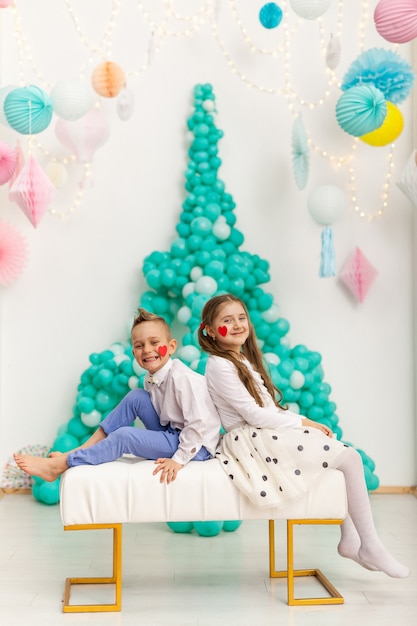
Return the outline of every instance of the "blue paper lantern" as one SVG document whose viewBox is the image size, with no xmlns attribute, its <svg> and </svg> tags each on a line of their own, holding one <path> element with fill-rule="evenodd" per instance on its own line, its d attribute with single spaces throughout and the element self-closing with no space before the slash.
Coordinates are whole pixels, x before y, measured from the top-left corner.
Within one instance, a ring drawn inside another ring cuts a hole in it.
<svg viewBox="0 0 417 626">
<path fill-rule="evenodd" d="M 380 127 L 383 123 L 387 114 L 387 105 L 383 93 L 371 84 L 363 84 L 351 88 L 344 92 L 336 104 L 336 118 L 338 123 L 345 132 L 356 137 L 367 134 Z"/>
<path fill-rule="evenodd" d="M 47 128 L 51 121 L 53 112 L 52 104 L 48 94 L 41 89 L 34 85 L 29 86 L 12 90 L 6 97 L 4 103 L 4 112 L 8 123 L 13 129 L 22 134 L 36 134 L 41 132 Z"/>
</svg>

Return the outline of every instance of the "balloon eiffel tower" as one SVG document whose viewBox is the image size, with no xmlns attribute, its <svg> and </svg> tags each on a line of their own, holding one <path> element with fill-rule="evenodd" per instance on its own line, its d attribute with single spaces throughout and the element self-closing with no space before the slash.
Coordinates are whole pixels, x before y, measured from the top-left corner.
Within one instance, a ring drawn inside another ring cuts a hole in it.
<svg viewBox="0 0 417 626">
<path fill-rule="evenodd" d="M 140 298 L 138 305 L 162 316 L 172 325 L 174 337 L 180 339 L 176 356 L 196 371 L 204 373 L 207 356 L 199 348 L 197 333 L 204 303 L 214 295 L 227 291 L 241 298 L 246 304 L 274 383 L 282 391 L 284 402 L 294 411 L 329 426 L 340 440 L 342 436 L 335 404 L 330 398 L 331 386 L 323 381 L 322 355 L 302 345 L 288 346 L 289 322 L 281 317 L 273 296 L 260 287 L 269 281 L 269 262 L 255 254 L 239 250 L 245 238 L 236 227 L 235 202 L 218 176 L 221 160 L 218 154 L 218 142 L 224 133 L 215 126 L 216 106 L 212 85 L 205 84 L 194 87 L 194 110 L 187 122 L 190 139 L 188 168 L 185 173 L 185 197 L 175 237 L 168 252 L 154 251 L 144 259 L 143 272 L 149 288 Z M 78 446 L 89 437 L 103 419 L 131 389 L 142 387 L 145 373 L 133 359 L 130 338 L 89 356 L 90 366 L 81 375 L 72 418 L 60 428 L 52 448 L 64 452 Z M 52 484 L 35 477 L 32 493 L 38 501 L 53 504 L 59 500 L 59 480 Z M 374 473 L 375 464 L 362 450 L 358 450 L 362 457 L 368 490 L 376 489 L 380 483 Z"/>
</svg>

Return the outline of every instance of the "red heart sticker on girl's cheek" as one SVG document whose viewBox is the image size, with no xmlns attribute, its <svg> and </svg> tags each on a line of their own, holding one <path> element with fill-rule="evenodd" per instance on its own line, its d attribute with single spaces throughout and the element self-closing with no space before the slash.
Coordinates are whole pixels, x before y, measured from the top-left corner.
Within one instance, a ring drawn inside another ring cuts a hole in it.
<svg viewBox="0 0 417 626">
<path fill-rule="evenodd" d="M 220 326 L 222 327 L 218 327 L 218 331 L 221 336 L 225 337 L 227 333 L 227 327 L 225 326 Z"/>
<path fill-rule="evenodd" d="M 158 346 L 157 352 L 164 358 L 167 353 L 167 351 L 168 349 L 166 345 L 161 345 L 163 346 Z"/>
</svg>

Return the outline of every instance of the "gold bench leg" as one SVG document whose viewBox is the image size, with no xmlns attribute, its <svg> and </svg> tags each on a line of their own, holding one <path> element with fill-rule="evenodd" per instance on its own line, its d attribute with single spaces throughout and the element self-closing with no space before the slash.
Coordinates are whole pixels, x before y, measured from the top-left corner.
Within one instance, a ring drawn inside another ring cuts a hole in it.
<svg viewBox="0 0 417 626">
<path fill-rule="evenodd" d="M 270 578 L 287 578 L 287 583 L 288 605 L 292 606 L 301 605 L 340 604 L 344 604 L 344 599 L 338 591 L 319 569 L 314 569 L 294 570 L 294 555 L 293 528 L 295 524 L 300 525 L 320 525 L 341 524 L 343 520 L 331 520 L 327 519 L 321 520 L 314 519 L 306 520 L 303 519 L 299 520 L 287 520 L 287 571 L 275 571 L 275 524 L 274 520 L 269 520 L 269 552 Z M 315 576 L 330 595 L 329 597 L 299 598 L 295 598 L 294 589 L 294 577 Z"/>
<path fill-rule="evenodd" d="M 113 529 L 113 573 L 111 577 L 98 577 L 66 578 L 63 605 L 63 612 L 110 612 L 121 611 L 122 573 L 122 524 L 90 524 L 88 525 L 77 525 L 65 526 L 63 530 L 86 530 L 109 529 Z M 71 586 L 81 584 L 115 584 L 115 603 L 111 604 L 96 604 L 76 605 L 70 604 Z"/>
</svg>

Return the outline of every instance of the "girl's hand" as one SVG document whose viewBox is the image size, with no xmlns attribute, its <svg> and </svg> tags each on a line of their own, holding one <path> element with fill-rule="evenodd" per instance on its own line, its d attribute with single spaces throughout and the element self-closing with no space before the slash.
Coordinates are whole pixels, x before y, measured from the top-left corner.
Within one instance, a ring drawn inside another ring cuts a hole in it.
<svg viewBox="0 0 417 626">
<path fill-rule="evenodd" d="M 173 481 L 174 481 L 176 477 L 179 470 L 183 468 L 183 465 L 178 463 L 174 461 L 170 458 L 159 458 L 154 462 L 157 466 L 153 473 L 154 476 L 159 472 L 161 472 L 160 481 L 162 484 L 165 480 L 168 484 Z"/>
<path fill-rule="evenodd" d="M 305 426 L 319 429 L 320 430 L 327 436 L 332 437 L 333 433 L 331 429 L 325 425 L 319 423 L 312 420 L 308 418 L 303 418 L 302 421 L 302 425 Z"/>
</svg>

